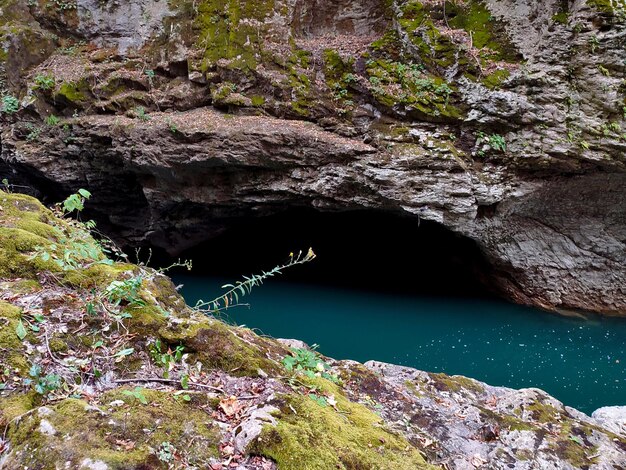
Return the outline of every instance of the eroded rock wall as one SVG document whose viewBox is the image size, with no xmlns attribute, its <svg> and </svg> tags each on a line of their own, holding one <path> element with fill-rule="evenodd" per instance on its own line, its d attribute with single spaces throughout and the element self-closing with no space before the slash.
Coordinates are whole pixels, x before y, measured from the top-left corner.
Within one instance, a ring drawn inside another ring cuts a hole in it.
<svg viewBox="0 0 626 470">
<path fill-rule="evenodd" d="M 122 243 L 154 245 L 175 253 L 224 231 L 237 218 L 270 214 L 291 206 L 312 206 L 321 210 L 380 209 L 436 221 L 453 231 L 475 240 L 494 269 L 489 282 L 510 298 L 554 310 L 587 310 L 616 315 L 626 314 L 626 226 L 624 86 L 625 8 L 618 1 L 530 2 L 526 0 L 445 2 L 407 0 L 320 2 L 311 1 L 137 2 L 121 5 L 82 1 L 64 8 L 15 0 L 4 7 L 3 42 L 6 52 L 7 92 L 22 99 L 19 112 L 2 114 L 2 172 L 11 181 L 57 199 L 78 187 L 89 187 L 95 195 L 96 216 Z M 10 52 L 26 45 L 21 31 L 55 31 L 53 55 L 30 53 L 28 61 Z M 16 19 L 5 12 L 18 7 L 30 12 Z M 53 77 L 53 85 L 42 86 L 42 77 Z"/>
</svg>

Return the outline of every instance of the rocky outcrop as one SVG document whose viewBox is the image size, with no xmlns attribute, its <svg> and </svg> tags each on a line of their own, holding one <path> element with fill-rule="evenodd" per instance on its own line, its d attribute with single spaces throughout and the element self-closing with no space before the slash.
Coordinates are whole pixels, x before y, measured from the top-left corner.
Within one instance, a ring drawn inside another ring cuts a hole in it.
<svg viewBox="0 0 626 470">
<path fill-rule="evenodd" d="M 622 406 L 612 406 L 608 407 L 603 407 L 593 412 L 592 417 L 607 429 L 619 434 L 625 434 L 626 430 L 626 407 Z"/>
<path fill-rule="evenodd" d="M 13 184 L 29 186 L 40 195 L 56 199 L 82 186 L 94 192 L 95 217 L 123 244 L 159 246 L 174 254 L 224 231 L 239 218 L 272 214 L 287 207 L 302 206 L 321 210 L 378 209 L 434 221 L 477 243 L 491 268 L 486 281 L 512 300 L 556 311 L 584 310 L 613 315 L 626 315 L 626 216 L 623 64 L 624 60 L 624 9 L 615 2 L 529 2 L 525 0 L 449 2 L 397 0 L 391 6 L 375 1 L 336 2 L 321 9 L 317 2 L 247 2 L 245 7 L 209 2 L 132 2 L 125 7 L 78 1 L 75 11 L 51 11 L 50 7 L 29 6 L 31 16 L 9 21 L 57 30 L 62 48 L 36 67 L 25 61 L 21 81 L 12 78 L 10 92 L 23 98 L 20 113 L 4 116 L 1 171 Z M 52 114 L 64 119 L 52 127 L 37 120 Z M 69 24 L 77 24 L 78 38 L 62 35 Z M 54 76 L 53 86 L 40 86 L 37 76 Z M 129 28 L 129 21 L 142 13 L 140 28 Z M 5 44 L 15 44 L 20 38 L 8 31 Z"/>
<path fill-rule="evenodd" d="M 364 366 L 381 378 L 381 385 L 373 390 L 373 394 L 382 402 L 381 413 L 387 422 L 394 423 L 394 428 L 409 434 L 410 440 L 428 444 L 429 453 L 452 468 L 461 469 L 488 468 L 535 469 L 618 468 L 624 465 L 625 448 L 615 445 L 624 434 L 612 428 L 608 435 L 603 431 L 608 422 L 591 418 L 561 403 L 538 389 L 515 390 L 501 387 L 493 387 L 474 380 L 458 376 L 449 377 L 442 374 L 431 374 L 400 366 L 370 361 Z M 361 390 L 372 390 L 364 379 L 360 386 Z M 398 406 L 397 399 L 403 404 Z"/>
<path fill-rule="evenodd" d="M 617 414 L 599 410 L 595 419 L 566 406 L 540 390 L 494 387 L 465 377 L 434 374 L 378 362 L 334 361 L 309 350 L 303 342 L 262 337 L 247 328 L 230 326 L 186 305 L 164 273 L 108 258 L 83 225 L 47 209 L 30 196 L 0 192 L 0 412 L 0 468 L 87 469 L 194 468 L 255 470 L 382 469 L 601 469 L 626 467 L 626 435 L 614 426 Z"/>
</svg>

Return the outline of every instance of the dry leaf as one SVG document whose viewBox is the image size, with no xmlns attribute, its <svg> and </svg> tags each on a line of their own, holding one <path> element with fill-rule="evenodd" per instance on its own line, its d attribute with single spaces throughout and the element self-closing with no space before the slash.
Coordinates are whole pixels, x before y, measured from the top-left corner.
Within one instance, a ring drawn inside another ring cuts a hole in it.
<svg viewBox="0 0 626 470">
<path fill-rule="evenodd" d="M 119 439 L 115 441 L 117 445 L 128 451 L 134 449 L 135 445 L 135 442 L 131 440 L 119 440 Z"/>
<path fill-rule="evenodd" d="M 237 397 L 233 396 L 229 396 L 231 397 L 225 398 L 220 400 L 219 407 L 224 413 L 228 417 L 233 417 L 242 409 L 244 405 L 237 400 Z"/>
</svg>

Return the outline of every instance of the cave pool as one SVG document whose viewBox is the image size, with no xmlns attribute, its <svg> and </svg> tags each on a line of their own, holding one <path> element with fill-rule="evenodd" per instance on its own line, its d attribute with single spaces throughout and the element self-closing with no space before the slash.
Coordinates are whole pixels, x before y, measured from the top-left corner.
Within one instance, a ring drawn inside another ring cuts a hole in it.
<svg viewBox="0 0 626 470">
<path fill-rule="evenodd" d="M 228 322 L 253 328 L 259 333 L 279 338 L 298 338 L 310 344 L 320 344 L 319 352 L 337 359 L 351 359 L 363 362 L 371 359 L 408 366 L 427 371 L 468 376 L 491 384 L 516 388 L 535 387 L 543 389 L 566 404 L 589 414 L 601 406 L 626 405 L 626 320 L 594 317 L 587 319 L 565 317 L 493 299 L 431 297 L 380 293 L 271 279 L 243 300 L 251 306 L 230 309 L 223 318 Z M 181 292 L 191 306 L 200 298 L 207 300 L 217 296 L 224 281 L 215 277 L 182 274 L 173 276 L 176 283 L 183 284 Z"/>
</svg>

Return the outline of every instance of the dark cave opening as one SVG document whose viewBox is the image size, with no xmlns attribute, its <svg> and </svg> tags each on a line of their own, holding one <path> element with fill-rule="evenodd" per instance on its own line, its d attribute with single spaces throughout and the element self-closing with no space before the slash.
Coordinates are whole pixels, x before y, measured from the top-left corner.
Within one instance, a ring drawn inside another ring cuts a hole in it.
<svg viewBox="0 0 626 470">
<path fill-rule="evenodd" d="M 321 212 L 310 209 L 292 209 L 277 215 L 242 220 L 221 235 L 181 254 L 180 258 L 193 260 L 193 275 L 212 276 L 237 280 L 242 276 L 269 270 L 287 259 L 290 252 L 305 251 L 311 246 L 318 256 L 313 262 L 287 270 L 279 277 L 285 281 L 373 291 L 436 296 L 489 297 L 494 296 L 488 286 L 490 267 L 474 240 L 456 234 L 438 223 L 420 220 L 416 217 L 401 216 L 377 211 Z"/>
</svg>

